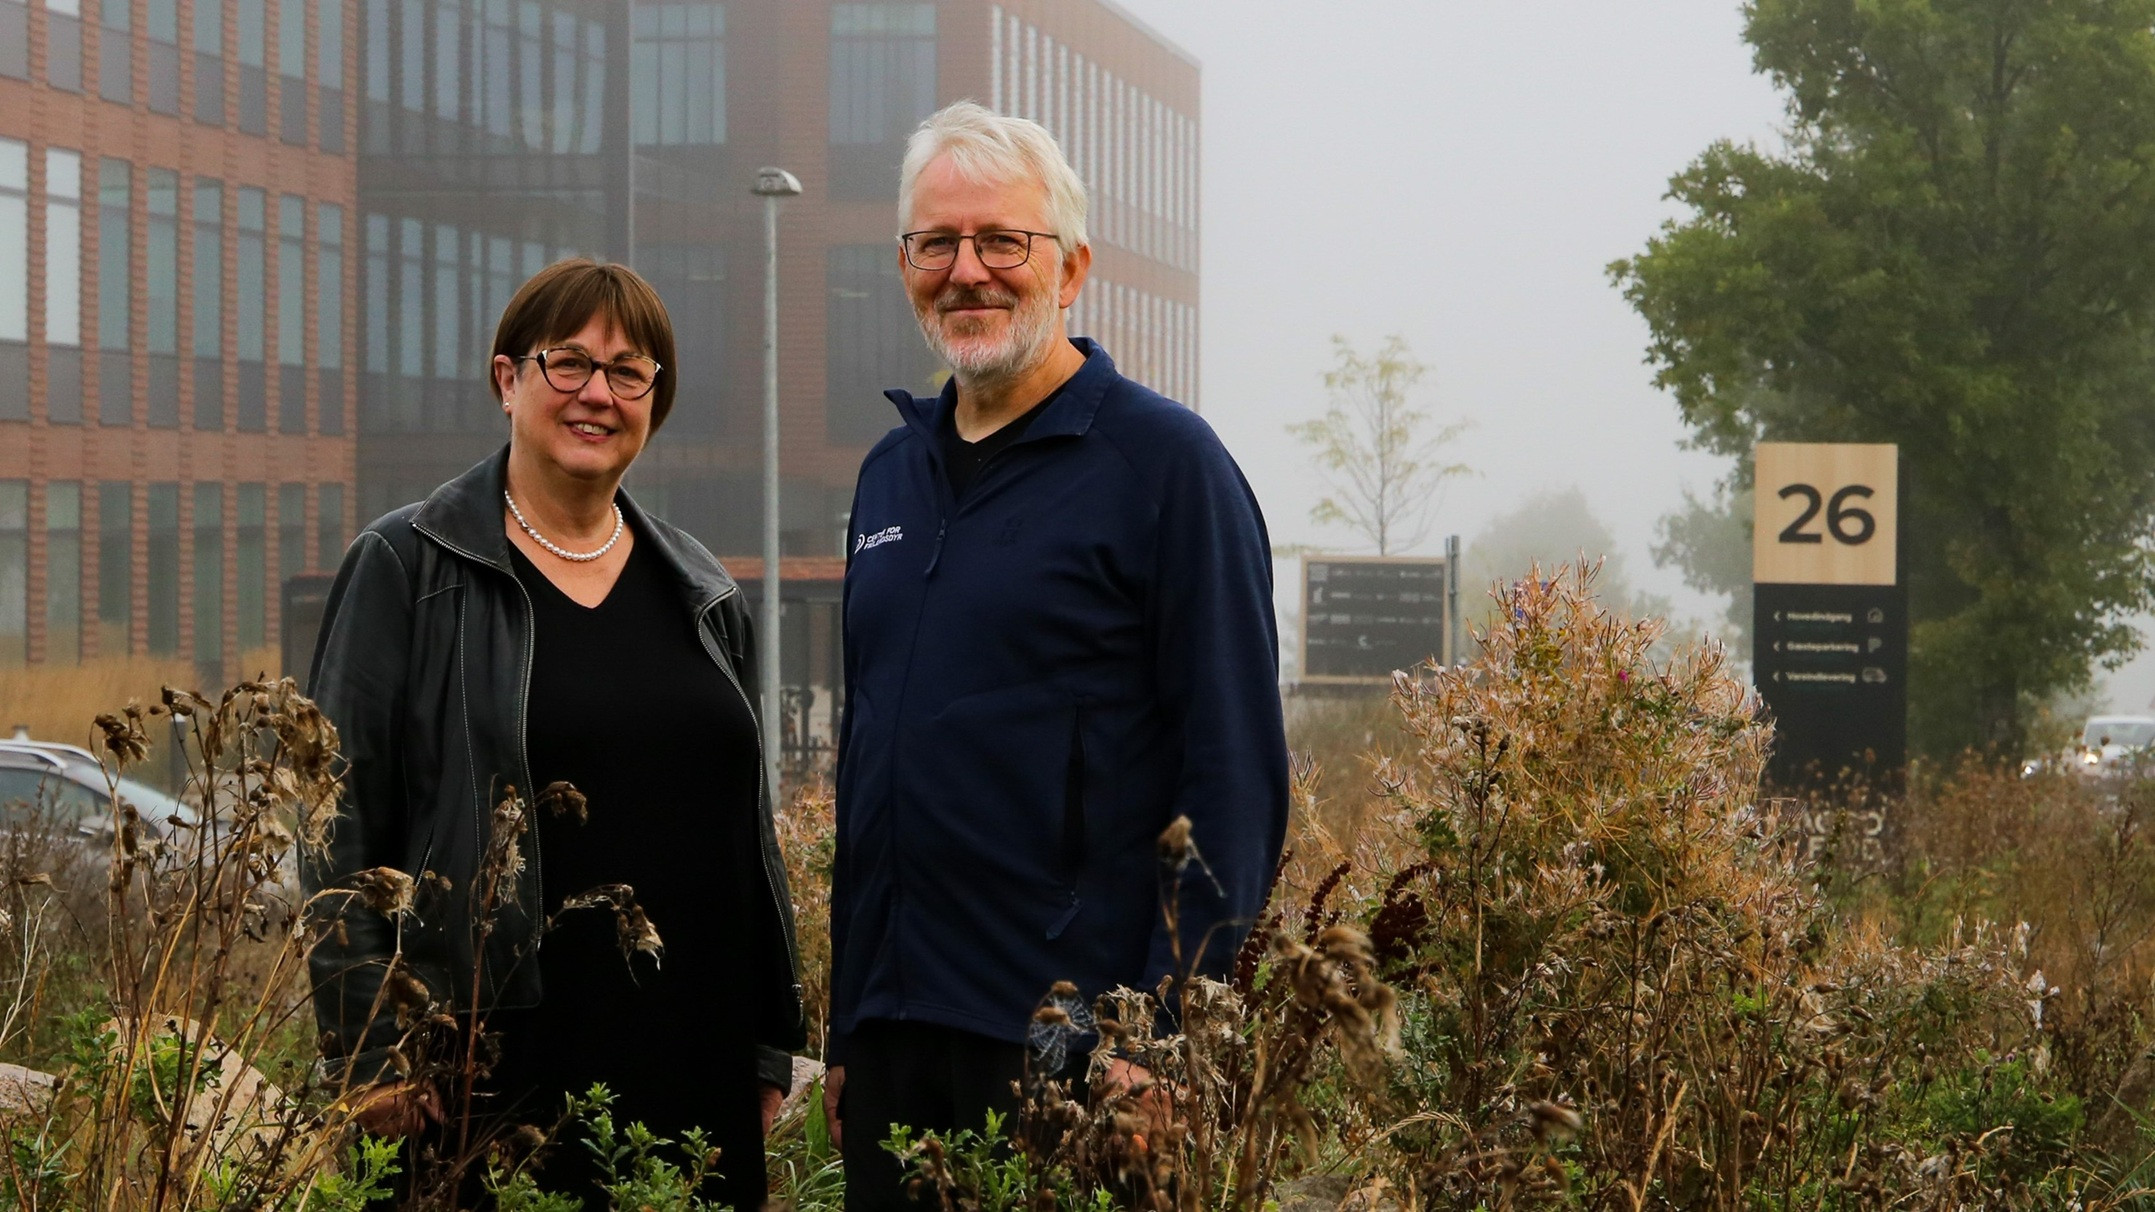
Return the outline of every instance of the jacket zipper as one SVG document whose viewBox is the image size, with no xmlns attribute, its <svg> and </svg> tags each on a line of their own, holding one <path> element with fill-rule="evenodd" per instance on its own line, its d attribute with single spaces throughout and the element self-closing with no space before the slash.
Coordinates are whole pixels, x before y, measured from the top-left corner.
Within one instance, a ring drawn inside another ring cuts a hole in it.
<svg viewBox="0 0 2155 1212">
<path fill-rule="evenodd" d="M 780 895 L 770 864 L 771 854 L 765 846 L 759 829 L 756 843 L 766 880 L 766 887 L 786 940 L 785 956 L 790 980 L 797 1004 L 803 999 L 804 993 L 797 965 L 797 940 L 790 924 L 790 915 Z M 756 708 L 746 694 L 745 689 L 728 663 L 721 659 L 702 624 L 711 609 L 739 590 L 735 587 L 707 603 L 697 614 L 698 636 L 707 653 L 739 695 L 754 720 Z M 756 729 L 758 796 L 759 812 L 767 802 L 775 814 L 774 790 L 765 787 L 766 764 L 763 747 L 763 728 Z M 775 671 L 769 671 L 765 676 L 775 676 Z"/>
</svg>

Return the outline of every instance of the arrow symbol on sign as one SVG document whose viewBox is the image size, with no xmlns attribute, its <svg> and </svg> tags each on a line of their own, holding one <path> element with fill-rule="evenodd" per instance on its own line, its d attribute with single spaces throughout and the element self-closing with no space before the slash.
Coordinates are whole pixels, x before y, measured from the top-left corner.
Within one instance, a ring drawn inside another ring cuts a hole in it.
<svg viewBox="0 0 2155 1212">
<path fill-rule="evenodd" d="M 1780 671 L 1773 671 L 1772 678 L 1776 683 L 1781 680 L 1781 675 Z"/>
<path fill-rule="evenodd" d="M 1777 653 L 1782 651 L 1782 641 L 1774 641 L 1771 648 Z"/>
</svg>

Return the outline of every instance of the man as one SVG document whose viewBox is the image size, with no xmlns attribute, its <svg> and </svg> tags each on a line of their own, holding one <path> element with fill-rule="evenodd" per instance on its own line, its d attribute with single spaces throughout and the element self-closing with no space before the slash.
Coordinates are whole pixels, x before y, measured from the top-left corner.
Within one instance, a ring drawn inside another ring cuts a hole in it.
<svg viewBox="0 0 2155 1212">
<path fill-rule="evenodd" d="M 865 457 L 854 502 L 844 608 L 847 707 L 839 743 L 829 1108 L 844 1153 L 851 1209 L 900 1206 L 899 1166 L 881 1147 L 890 1127 L 981 1129 L 986 1109 L 1014 1110 L 1032 1013 L 1056 980 L 1074 981 L 1087 999 L 1120 984 L 1152 990 L 1167 976 L 1223 972 L 1262 904 L 1276 867 L 1287 814 L 1287 759 L 1279 701 L 1268 536 L 1250 487 L 1202 418 L 1121 375 L 1096 342 L 1066 337 L 1063 313 L 1081 292 L 1091 264 L 1083 186 L 1041 126 L 961 102 L 932 115 L 911 138 L 901 175 L 899 266 L 926 341 L 953 373 L 937 399 L 888 392 L 903 422 Z M 1164 881 L 1157 839 L 1181 815 L 1204 862 Z M 1169 930 L 1162 894 L 1179 885 L 1179 929 Z M 1108 1081 L 1132 1083 L 1143 1075 L 1119 1062 Z"/>
</svg>

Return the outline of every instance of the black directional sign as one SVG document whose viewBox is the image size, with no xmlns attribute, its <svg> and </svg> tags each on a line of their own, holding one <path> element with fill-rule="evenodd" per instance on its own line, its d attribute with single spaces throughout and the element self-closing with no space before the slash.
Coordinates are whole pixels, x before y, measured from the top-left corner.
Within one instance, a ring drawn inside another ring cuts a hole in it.
<svg viewBox="0 0 2155 1212">
<path fill-rule="evenodd" d="M 1855 773 L 1868 782 L 1892 784 L 1905 762 L 1906 720 L 1907 622 L 1903 590 L 1899 586 L 1758 584 L 1754 590 L 1756 630 L 1754 680 L 1777 726 L 1769 772 L 1772 783 L 1790 789 Z"/>
<path fill-rule="evenodd" d="M 1394 670 L 1408 670 L 1429 660 L 1446 660 L 1448 578 L 1445 560 L 1419 558 L 1314 556 L 1305 558 L 1304 626 L 1301 668 L 1303 681 L 1319 683 L 1388 683 Z"/>
<path fill-rule="evenodd" d="M 1898 569 L 1898 451 L 1893 445 L 1760 443 L 1755 449 L 1754 568 L 1754 681 L 1776 725 L 1768 778 L 1790 791 L 1854 777 L 1883 792 L 1897 787 L 1905 764 L 1908 612 Z"/>
</svg>

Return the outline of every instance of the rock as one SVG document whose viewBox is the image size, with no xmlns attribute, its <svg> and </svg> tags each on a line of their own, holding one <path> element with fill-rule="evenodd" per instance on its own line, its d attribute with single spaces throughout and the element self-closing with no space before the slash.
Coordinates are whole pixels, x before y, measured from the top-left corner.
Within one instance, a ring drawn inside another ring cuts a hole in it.
<svg viewBox="0 0 2155 1212">
<path fill-rule="evenodd" d="M 55 1075 L 14 1064 L 0 1064 L 0 1116 L 39 1115 L 50 1105 L 58 1079 Z"/>
<path fill-rule="evenodd" d="M 795 1055 L 792 1059 L 792 1088 L 782 1105 L 777 1118 L 782 1121 L 804 1110 L 810 1093 L 815 1090 L 825 1071 L 825 1066 L 821 1061 Z"/>
</svg>

